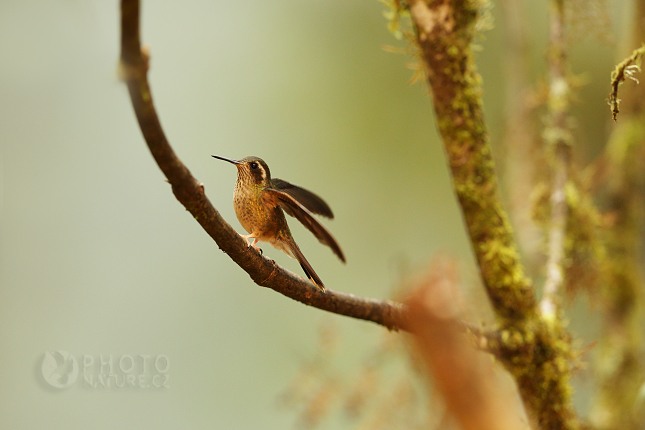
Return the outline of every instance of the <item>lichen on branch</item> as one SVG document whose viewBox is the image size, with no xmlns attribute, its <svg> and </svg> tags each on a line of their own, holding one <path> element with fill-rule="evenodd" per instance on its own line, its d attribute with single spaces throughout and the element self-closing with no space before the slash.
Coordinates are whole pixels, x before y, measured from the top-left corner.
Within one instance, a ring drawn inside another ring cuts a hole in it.
<svg viewBox="0 0 645 430">
<path fill-rule="evenodd" d="M 482 3 L 478 1 L 451 2 L 447 1 L 427 3 L 421 0 L 408 1 L 421 59 L 427 74 L 427 82 L 431 88 L 438 127 L 442 137 L 456 192 L 479 266 L 484 285 L 497 315 L 503 323 L 528 318 L 535 309 L 535 299 L 531 282 L 525 275 L 513 238 L 512 230 L 506 213 L 502 208 L 487 129 L 484 121 L 481 94 L 481 78 L 477 71 L 473 57 L 472 44 Z"/>
</svg>

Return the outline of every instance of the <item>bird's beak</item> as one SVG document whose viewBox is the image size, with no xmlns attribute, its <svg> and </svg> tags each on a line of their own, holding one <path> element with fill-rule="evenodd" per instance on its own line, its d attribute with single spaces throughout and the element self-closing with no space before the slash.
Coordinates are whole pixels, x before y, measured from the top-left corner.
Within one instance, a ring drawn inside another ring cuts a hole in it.
<svg viewBox="0 0 645 430">
<path fill-rule="evenodd" d="M 212 157 L 229 162 L 233 164 L 234 164 L 238 165 L 243 164 L 238 161 L 222 157 L 214 155 L 212 155 Z"/>
</svg>

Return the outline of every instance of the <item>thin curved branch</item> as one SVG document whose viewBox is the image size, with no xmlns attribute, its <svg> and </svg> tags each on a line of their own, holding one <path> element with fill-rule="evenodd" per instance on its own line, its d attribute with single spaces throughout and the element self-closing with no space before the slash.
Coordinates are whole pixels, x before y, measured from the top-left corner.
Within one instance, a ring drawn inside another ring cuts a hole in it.
<svg viewBox="0 0 645 430">
<path fill-rule="evenodd" d="M 174 194 L 202 227 L 215 241 L 222 250 L 230 256 L 232 260 L 248 273 L 254 282 L 307 305 L 338 314 L 374 322 L 390 329 L 406 329 L 407 310 L 401 303 L 360 297 L 345 293 L 328 290 L 323 294 L 310 283 L 283 268 L 254 250 L 250 249 L 237 232 L 224 220 L 205 195 L 203 185 L 194 178 L 188 169 L 177 156 L 170 145 L 163 131 L 153 103 L 150 89 L 147 78 L 148 62 L 147 52 L 142 51 L 140 42 L 139 17 L 140 5 L 138 0 L 121 0 L 121 67 L 123 78 L 127 85 L 136 115 L 145 140 L 155 160 L 171 185 Z"/>
</svg>

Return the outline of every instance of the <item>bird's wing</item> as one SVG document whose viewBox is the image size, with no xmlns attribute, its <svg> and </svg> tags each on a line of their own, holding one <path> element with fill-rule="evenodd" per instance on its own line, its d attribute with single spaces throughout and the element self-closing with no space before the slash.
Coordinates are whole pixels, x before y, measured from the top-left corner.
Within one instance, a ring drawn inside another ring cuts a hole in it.
<svg viewBox="0 0 645 430">
<path fill-rule="evenodd" d="M 333 212 L 330 208 L 324 201 L 324 200 L 315 194 L 307 190 L 280 179 L 272 179 L 272 187 L 276 190 L 284 193 L 290 196 L 312 213 L 321 215 L 330 218 L 334 218 Z M 288 212 L 287 212 L 290 216 L 296 216 Z"/>
<path fill-rule="evenodd" d="M 264 191 L 269 194 L 272 199 L 275 198 L 282 209 L 286 212 L 300 221 L 307 229 L 311 231 L 320 242 L 330 247 L 335 254 L 345 263 L 345 258 L 341 248 L 328 230 L 314 218 L 312 212 L 299 202 L 290 194 L 284 191 L 275 189 L 268 189 Z"/>
</svg>

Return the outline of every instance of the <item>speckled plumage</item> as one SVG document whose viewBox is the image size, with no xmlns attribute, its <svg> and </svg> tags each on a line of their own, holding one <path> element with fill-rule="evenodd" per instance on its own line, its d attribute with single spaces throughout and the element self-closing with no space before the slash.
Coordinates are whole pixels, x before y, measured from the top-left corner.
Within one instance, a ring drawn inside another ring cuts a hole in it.
<svg viewBox="0 0 645 430">
<path fill-rule="evenodd" d="M 268 202 L 261 186 L 245 186 L 244 182 L 237 180 L 234 193 L 234 207 L 237 218 L 244 229 L 249 233 L 250 237 L 256 238 L 259 241 L 269 242 L 275 247 L 283 251 L 292 257 L 295 258 L 289 247 L 285 247 L 283 243 L 286 240 L 293 240 L 283 211 L 277 203 Z"/>
</svg>

